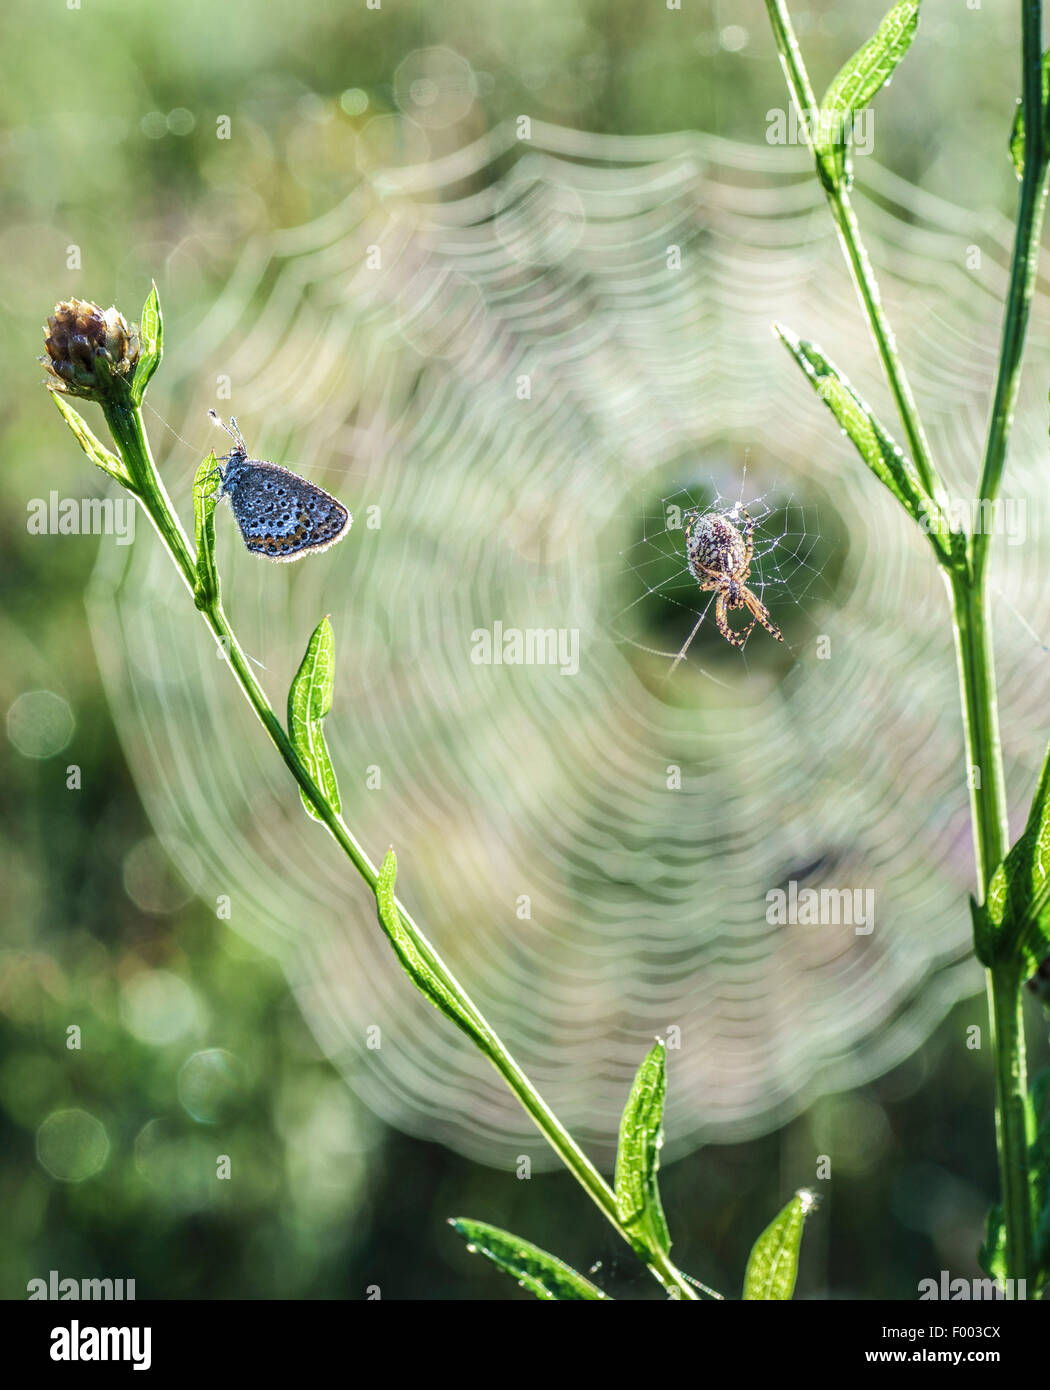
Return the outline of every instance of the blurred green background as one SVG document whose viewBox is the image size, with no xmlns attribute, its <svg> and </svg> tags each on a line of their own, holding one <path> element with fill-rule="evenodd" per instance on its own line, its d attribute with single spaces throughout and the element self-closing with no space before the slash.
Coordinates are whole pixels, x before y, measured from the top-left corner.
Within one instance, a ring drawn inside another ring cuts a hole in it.
<svg viewBox="0 0 1050 1390">
<path fill-rule="evenodd" d="M 0 96 L 3 171 L 0 234 L 4 569 L 2 704 L 6 713 L 26 691 L 53 690 L 63 703 L 33 715 L 36 743 L 8 719 L 2 840 L 5 938 L 0 964 L 1 1296 L 20 1298 L 32 1277 L 135 1277 L 139 1298 L 361 1298 L 374 1285 L 388 1298 L 525 1298 L 513 1284 L 467 1253 L 444 1219 L 465 1214 L 506 1226 L 600 1276 L 614 1295 L 660 1296 L 567 1175 L 518 1181 L 382 1127 L 320 1056 L 276 966 L 227 930 L 167 872 L 132 786 L 106 703 L 82 608 L 98 539 L 27 535 L 28 497 L 80 495 L 83 464 L 39 382 L 40 326 L 55 300 L 75 293 L 135 314 L 155 276 L 178 351 L 255 232 L 295 226 L 334 207 L 354 186 L 387 128 L 371 123 L 405 106 L 402 64 L 418 49 L 442 44 L 465 56 L 477 74 L 478 98 L 464 119 L 440 130 L 400 123 L 406 160 L 439 156 L 523 110 L 554 123 L 603 132 L 642 133 L 694 128 L 761 143 L 769 110 L 786 104 L 762 3 L 685 0 L 679 13 L 654 0 L 523 0 L 513 6 L 386 0 L 378 12 L 332 0 L 128 5 L 87 0 L 81 9 L 11 0 L 1 21 L 11 62 Z M 827 1099 L 781 1132 L 745 1146 L 709 1147 L 668 1168 L 662 1185 L 681 1267 L 730 1294 L 737 1292 L 751 1240 L 797 1186 L 814 1182 L 813 1154 L 835 1150 L 835 1187 L 807 1232 L 799 1296 L 915 1298 L 917 1281 L 945 1268 L 976 1273 L 972 1256 L 995 1184 L 990 1069 L 976 1085 L 964 1030 L 986 1020 L 982 999 L 960 1005 L 912 1061 L 861 1093 Z M 927 0 L 918 44 L 879 110 L 879 160 L 932 193 L 1011 214 L 1016 187 L 1004 149 L 1016 85 L 1017 7 L 991 0 L 978 12 L 955 0 Z M 877 24 L 883 3 L 793 6 L 818 87 Z M 218 1153 L 231 1155 L 233 1181 L 212 1179 Z M 235 120 L 238 140 L 215 140 L 220 115 Z M 82 767 L 81 790 L 66 789 L 66 766 Z M 83 1030 L 82 1050 L 64 1046 L 71 1024 Z M 150 397 L 165 410 L 163 372 Z"/>
</svg>

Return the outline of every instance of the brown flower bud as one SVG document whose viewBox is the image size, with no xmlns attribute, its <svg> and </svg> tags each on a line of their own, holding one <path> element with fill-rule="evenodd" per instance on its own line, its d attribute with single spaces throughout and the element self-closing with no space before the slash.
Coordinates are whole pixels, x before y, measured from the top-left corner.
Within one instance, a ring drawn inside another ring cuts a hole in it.
<svg viewBox="0 0 1050 1390">
<path fill-rule="evenodd" d="M 47 356 L 40 359 L 47 367 L 50 375 L 47 384 L 51 389 L 99 401 L 127 396 L 140 353 L 138 336 L 115 307 L 104 310 L 95 303 L 75 299 L 57 304 L 45 330 L 45 345 Z"/>
</svg>

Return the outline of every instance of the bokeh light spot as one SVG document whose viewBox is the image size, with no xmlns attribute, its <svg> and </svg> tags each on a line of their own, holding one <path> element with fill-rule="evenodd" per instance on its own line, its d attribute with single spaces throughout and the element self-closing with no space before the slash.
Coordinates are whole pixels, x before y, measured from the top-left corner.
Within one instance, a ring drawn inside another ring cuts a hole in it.
<svg viewBox="0 0 1050 1390">
<path fill-rule="evenodd" d="M 194 888 L 176 867 L 164 846 L 156 838 L 148 837 L 134 846 L 125 856 L 123 868 L 124 886 L 129 898 L 141 911 L 154 915 L 166 915 L 176 912 L 190 902 L 194 894 Z M 180 864 L 190 866 L 191 871 L 199 872 L 198 862 L 192 850 L 185 846 L 179 846 L 178 855 Z"/>
<path fill-rule="evenodd" d="M 476 92 L 473 70 L 467 60 L 449 48 L 435 47 L 412 51 L 399 65 L 394 76 L 395 101 L 403 113 L 426 128 L 441 129 L 452 125 L 466 116 L 474 103 Z"/>
<path fill-rule="evenodd" d="M 67 745 L 76 725 L 70 705 L 60 696 L 48 690 L 38 690 L 24 693 L 13 702 L 7 713 L 7 731 L 10 742 L 26 757 L 40 759 L 51 757 Z"/>
<path fill-rule="evenodd" d="M 140 127 L 144 135 L 150 140 L 158 140 L 164 137 L 168 132 L 168 120 L 164 113 L 157 111 L 150 111 L 143 116 L 140 123 Z"/>
<path fill-rule="evenodd" d="M 166 119 L 167 128 L 173 135 L 184 136 L 192 132 L 196 124 L 196 117 L 189 109 L 178 106 L 169 112 Z"/>
<path fill-rule="evenodd" d="M 362 114 L 368 109 L 369 101 L 368 93 L 359 88 L 349 88 L 342 93 L 340 100 L 341 109 L 348 115 L 353 116 Z"/>
<path fill-rule="evenodd" d="M 141 1041 L 156 1045 L 170 1043 L 190 1032 L 200 1022 L 201 1012 L 195 993 L 188 983 L 173 973 L 163 970 L 143 971 L 137 973 L 123 984 L 121 994 L 121 1015 L 127 1029 Z"/>
<path fill-rule="evenodd" d="M 64 1182 L 80 1182 L 92 1176 L 102 1168 L 108 1155 L 110 1144 L 105 1128 L 99 1120 L 82 1109 L 72 1108 L 52 1112 L 42 1123 L 37 1131 L 36 1148 L 38 1161 L 52 1177 Z"/>
<path fill-rule="evenodd" d="M 186 1060 L 179 1072 L 177 1083 L 177 1091 L 180 1104 L 195 1119 L 202 1123 L 214 1124 L 222 1119 L 243 1095 L 243 1070 L 237 1059 L 227 1051 L 215 1048 L 196 1052 Z"/>
</svg>

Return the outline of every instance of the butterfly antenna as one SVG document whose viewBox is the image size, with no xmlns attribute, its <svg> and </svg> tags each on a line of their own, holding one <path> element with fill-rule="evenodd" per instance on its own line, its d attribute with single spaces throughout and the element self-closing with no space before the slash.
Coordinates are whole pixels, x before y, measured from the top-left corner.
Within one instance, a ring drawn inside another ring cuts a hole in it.
<svg viewBox="0 0 1050 1390">
<path fill-rule="evenodd" d="M 232 416 L 228 425 L 224 422 L 214 409 L 209 409 L 207 413 L 217 425 L 233 438 L 239 449 L 247 452 L 245 443 L 237 425 L 236 418 Z"/>
</svg>

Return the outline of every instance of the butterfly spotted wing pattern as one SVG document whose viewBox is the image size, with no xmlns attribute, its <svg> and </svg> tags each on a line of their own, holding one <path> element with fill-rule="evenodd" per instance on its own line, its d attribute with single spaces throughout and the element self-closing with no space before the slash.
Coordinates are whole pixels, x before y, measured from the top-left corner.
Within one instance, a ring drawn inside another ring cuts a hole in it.
<svg viewBox="0 0 1050 1390">
<path fill-rule="evenodd" d="M 292 560 L 307 552 L 325 550 L 342 536 L 352 520 L 348 511 L 337 499 L 284 467 L 271 462 L 251 459 L 235 417 L 226 425 L 214 410 L 208 410 L 209 417 L 234 440 L 234 448 L 223 458 L 227 466 L 222 472 L 221 494 L 228 496 L 247 549 L 277 561 Z"/>
<path fill-rule="evenodd" d="M 238 458 L 235 453 L 231 458 L 223 475 L 222 492 L 229 497 L 233 512 L 248 550 L 278 561 L 294 560 L 306 552 L 325 550 L 343 535 L 350 520 L 348 510 L 327 492 L 279 465 L 269 462 Z"/>
</svg>

